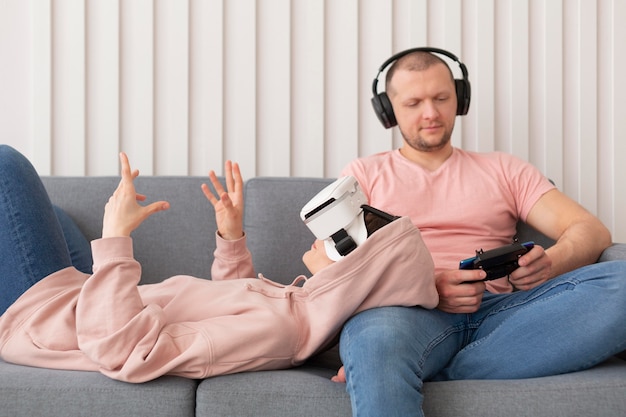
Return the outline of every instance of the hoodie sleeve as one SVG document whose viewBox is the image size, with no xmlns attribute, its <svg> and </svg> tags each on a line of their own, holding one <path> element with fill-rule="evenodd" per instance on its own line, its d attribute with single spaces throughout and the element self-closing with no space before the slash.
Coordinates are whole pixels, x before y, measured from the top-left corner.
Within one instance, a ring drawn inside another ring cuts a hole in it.
<svg viewBox="0 0 626 417">
<path fill-rule="evenodd" d="M 220 280 L 244 278 L 251 278 L 256 276 L 252 261 L 252 257 L 247 247 L 247 242 L 245 234 L 242 238 L 235 240 L 224 240 L 216 231 L 216 249 L 214 253 L 214 259 L 211 271 L 211 280 Z"/>
<path fill-rule="evenodd" d="M 89 359 L 98 365 L 101 372 L 112 378 L 130 382 L 142 382 L 156 378 L 167 373 L 176 374 L 194 378 L 203 377 L 211 361 L 210 344 L 201 327 L 193 323 L 168 323 L 162 310 L 157 304 L 144 305 L 137 286 L 141 275 L 140 264 L 133 258 L 132 239 L 119 237 L 95 240 L 92 244 L 94 263 L 94 273 L 84 284 L 79 295 L 76 310 L 76 328 L 79 348 Z"/>
</svg>

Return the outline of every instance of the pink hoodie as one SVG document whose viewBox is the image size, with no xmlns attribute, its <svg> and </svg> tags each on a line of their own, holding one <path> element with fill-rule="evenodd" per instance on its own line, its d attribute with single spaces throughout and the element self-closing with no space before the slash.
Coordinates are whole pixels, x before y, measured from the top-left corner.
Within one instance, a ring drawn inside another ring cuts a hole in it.
<svg viewBox="0 0 626 417">
<path fill-rule="evenodd" d="M 379 230 L 348 256 L 322 270 L 309 279 L 298 277 L 292 285 L 285 286 L 263 278 L 242 278 L 253 274 L 251 257 L 243 239 L 233 242 L 219 241 L 212 270 L 213 281 L 178 275 L 157 284 L 138 285 L 142 269 L 133 256 L 131 238 L 100 239 L 93 242 L 94 274 L 89 276 L 69 267 L 45 278 L 22 295 L 0 318 L 0 355 L 7 362 L 49 368 L 99 371 L 112 378 L 130 382 L 142 382 L 167 374 L 195 378 L 202 378 L 243 371 L 287 368 L 300 364 L 334 339 L 347 319 L 358 312 L 375 307 L 392 305 L 436 307 L 438 298 L 434 283 L 433 262 L 417 230 L 408 218 L 401 218 Z"/>
</svg>

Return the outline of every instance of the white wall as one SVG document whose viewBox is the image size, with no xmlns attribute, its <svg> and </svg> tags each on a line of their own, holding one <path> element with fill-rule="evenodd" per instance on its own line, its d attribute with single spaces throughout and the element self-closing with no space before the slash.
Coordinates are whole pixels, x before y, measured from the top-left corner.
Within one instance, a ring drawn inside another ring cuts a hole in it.
<svg viewBox="0 0 626 417">
<path fill-rule="evenodd" d="M 370 108 L 371 84 L 380 64 L 392 54 L 408 47 L 430 45 L 445 48 L 459 56 L 469 69 L 473 95 L 469 116 L 458 119 L 453 143 L 465 149 L 487 151 L 495 149 L 510 152 L 534 163 L 565 192 L 596 214 L 613 230 L 615 240 L 626 241 L 626 196 L 623 183 L 626 173 L 626 47 L 626 1 L 620 0 L 99 0 L 0 0 L 0 141 L 13 145 L 29 156 L 43 175 L 117 175 L 117 152 L 124 149 L 144 175 L 204 175 L 210 168 L 219 171 L 226 158 L 241 162 L 245 176 L 335 176 L 350 159 L 399 146 L 399 133 L 382 129 Z"/>
</svg>

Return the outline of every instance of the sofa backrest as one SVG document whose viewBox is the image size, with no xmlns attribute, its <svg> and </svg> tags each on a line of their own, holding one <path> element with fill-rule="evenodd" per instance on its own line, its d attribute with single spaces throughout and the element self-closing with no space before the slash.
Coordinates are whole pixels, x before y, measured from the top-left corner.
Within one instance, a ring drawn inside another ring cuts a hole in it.
<svg viewBox="0 0 626 417">
<path fill-rule="evenodd" d="M 247 180 L 245 186 L 245 201 L 244 228 L 247 234 L 248 244 L 252 254 L 256 271 L 273 280 L 284 283 L 290 283 L 298 275 L 310 275 L 301 260 L 305 251 L 309 250 L 315 238 L 300 218 L 300 210 L 310 199 L 334 179 L 278 177 L 257 177 Z"/>
<path fill-rule="evenodd" d="M 159 213 L 149 218 L 133 233 L 135 258 L 142 264 L 142 284 L 158 282 L 173 275 L 188 275 L 209 278 L 215 243 L 214 235 L 216 228 L 213 208 L 202 193 L 200 186 L 207 181 L 207 177 L 145 177 L 136 178 L 136 190 L 147 196 L 146 202 L 165 200 L 170 201 L 171 207 L 168 211 Z M 119 177 L 43 177 L 43 181 L 53 203 L 65 210 L 74 220 L 89 240 L 100 237 L 104 207 L 119 182 Z"/>
<path fill-rule="evenodd" d="M 170 202 L 171 208 L 150 218 L 133 233 L 135 258 L 142 264 L 142 284 L 158 282 L 168 277 L 181 274 L 210 278 L 210 270 L 215 248 L 215 232 L 216 228 L 213 208 L 201 191 L 200 184 L 207 182 L 207 177 L 137 177 L 136 184 L 137 192 L 147 195 L 147 202 L 165 200 Z M 245 206 L 244 227 L 256 270 L 271 279 L 287 284 L 300 274 L 309 275 L 301 259 L 304 252 L 310 248 L 314 237 L 299 218 L 300 209 L 310 198 L 335 179 L 284 177 L 255 177 L 246 181 L 244 191 Z M 46 177 L 42 178 L 53 203 L 65 210 L 74 220 L 89 240 L 98 238 L 101 233 L 103 208 L 119 181 L 119 177 Z M 518 227 L 520 241 L 533 240 L 547 248 L 553 242 L 521 223 Z M 472 253 L 477 248 L 468 248 L 468 254 Z"/>
</svg>

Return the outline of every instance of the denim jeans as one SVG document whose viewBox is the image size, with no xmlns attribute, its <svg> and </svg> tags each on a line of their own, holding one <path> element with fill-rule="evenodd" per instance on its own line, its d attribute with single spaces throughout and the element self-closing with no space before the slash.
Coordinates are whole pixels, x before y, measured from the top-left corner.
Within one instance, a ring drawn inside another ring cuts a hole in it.
<svg viewBox="0 0 626 417">
<path fill-rule="evenodd" d="M 91 253 L 89 244 L 72 220 L 62 210 L 53 207 L 42 183 L 32 164 L 22 155 L 14 149 L 6 145 L 0 145 L 0 316 L 20 296 L 33 285 L 47 276 L 59 270 L 72 265 L 77 265 L 82 271 L 89 272 L 91 265 Z"/>
<path fill-rule="evenodd" d="M 346 370 L 347 386 L 354 416 L 422 416 L 422 381 L 441 380 L 531 378 L 583 370 L 601 362 L 626 348 L 626 261 L 613 261 L 590 265 L 555 278 L 530 291 L 520 291 L 509 294 L 485 294 L 480 309 L 472 314 L 452 314 L 420 308 L 391 307 L 368 310 L 352 318 L 343 329 L 340 342 L 340 353 Z"/>
</svg>

